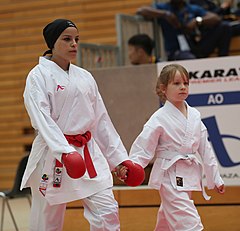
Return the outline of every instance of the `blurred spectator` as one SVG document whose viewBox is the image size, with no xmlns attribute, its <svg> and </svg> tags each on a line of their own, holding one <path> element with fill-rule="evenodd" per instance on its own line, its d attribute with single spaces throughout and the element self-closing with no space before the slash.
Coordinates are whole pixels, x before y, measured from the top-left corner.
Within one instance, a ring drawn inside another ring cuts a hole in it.
<svg viewBox="0 0 240 231">
<path fill-rule="evenodd" d="M 224 21 L 228 22 L 231 27 L 232 31 L 232 36 L 236 36 L 240 35 L 240 26 L 239 15 L 240 17 L 239 10 L 239 2 L 237 2 L 237 4 L 234 4 L 235 3 L 234 0 L 224 0 L 220 2 L 219 1 L 203 0 L 189 0 L 190 3 L 198 5 L 209 11 L 213 12 L 219 15 Z M 236 5 L 236 9 L 235 6 L 235 5 Z"/>
<path fill-rule="evenodd" d="M 155 63 L 160 62 L 160 59 L 155 57 L 152 53 L 155 46 L 155 42 L 146 34 L 137 34 L 133 36 L 128 40 L 128 56 L 131 63 L 131 64 L 135 65 L 144 64 Z"/>
<path fill-rule="evenodd" d="M 228 23 L 222 22 L 220 17 L 216 14 L 196 5 L 189 4 L 184 0 L 171 0 L 165 3 L 157 3 L 152 6 L 146 6 L 138 9 L 137 13 L 149 19 L 157 18 L 158 22 L 161 26 L 163 33 L 165 50 L 168 58 L 168 60 L 175 60 L 199 58 L 204 58 L 209 56 L 217 47 L 218 51 L 218 56 L 227 56 L 229 53 L 229 48 L 231 37 L 231 29 Z"/>
<path fill-rule="evenodd" d="M 226 18 L 231 18 L 231 10 L 233 6 L 234 0 L 224 0 L 220 1 L 208 0 L 189 0 L 190 5 L 191 4 L 195 4 L 200 6 L 207 10 L 215 13 Z"/>
<path fill-rule="evenodd" d="M 240 19 L 240 0 L 238 0 L 236 4 L 236 7 L 233 12 L 234 12 L 235 15 L 238 20 Z"/>
</svg>

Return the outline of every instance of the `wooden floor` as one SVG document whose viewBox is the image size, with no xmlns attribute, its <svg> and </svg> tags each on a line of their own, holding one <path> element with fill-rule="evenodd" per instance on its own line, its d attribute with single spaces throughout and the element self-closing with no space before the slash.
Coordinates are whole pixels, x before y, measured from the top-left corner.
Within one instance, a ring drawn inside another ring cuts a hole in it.
<svg viewBox="0 0 240 231">
<path fill-rule="evenodd" d="M 240 220 L 239 216 L 240 212 L 240 206 L 224 206 L 216 208 L 214 207 L 197 207 L 206 231 L 240 231 Z M 120 208 L 120 213 L 121 231 L 153 231 L 154 229 L 158 207 L 146 207 L 144 208 Z M 83 217 L 83 209 L 78 210 L 68 209 L 66 212 L 65 220 L 64 229 L 63 231 L 68 231 L 77 230 L 77 226 L 81 230 L 85 231 L 89 230 L 89 226 L 87 222 Z M 224 210 L 224 213 L 220 212 Z"/>
<path fill-rule="evenodd" d="M 121 231 L 150 231 L 154 230 L 158 210 L 160 202 L 159 193 L 155 190 L 153 190 L 146 187 L 127 188 L 115 187 L 114 194 L 120 206 L 120 213 Z M 194 192 L 193 197 L 205 228 L 204 231 L 240 231 L 240 220 L 239 216 L 240 212 L 240 187 L 227 187 L 225 195 L 220 195 L 212 190 L 207 192 L 212 197 L 210 201 L 204 201 L 200 192 Z M 81 206 L 81 202 L 69 203 L 65 218 L 64 231 L 77 230 L 78 227 L 82 227 L 82 230 L 89 230 L 89 226 L 87 222 L 83 217 L 83 210 Z"/>
<path fill-rule="evenodd" d="M 115 196 L 119 203 L 120 207 L 120 213 L 121 231 L 152 231 L 155 225 L 157 213 L 160 201 L 157 191 L 143 188 L 137 188 L 134 190 L 119 190 L 117 187 L 114 191 Z M 199 193 L 195 194 L 194 197 L 197 207 L 206 231 L 240 231 L 240 220 L 239 216 L 240 212 L 240 203 L 238 203 L 240 193 L 239 188 L 235 188 L 233 187 L 228 190 L 225 196 L 220 200 L 221 197 L 214 193 L 213 194 L 213 198 L 211 202 L 206 202 L 202 200 Z M 89 231 L 89 225 L 83 216 L 83 209 L 80 201 L 69 203 L 66 211 L 63 231 L 73 231 L 78 230 L 85 231 Z M 29 216 L 30 208 L 27 199 L 23 198 L 18 198 L 10 201 L 12 207 L 19 227 L 19 231 L 28 231 Z M 8 211 L 6 208 L 5 213 L 4 227 L 3 231 L 13 231 L 15 230 Z M 0 199 L 0 207 L 2 202 Z"/>
</svg>

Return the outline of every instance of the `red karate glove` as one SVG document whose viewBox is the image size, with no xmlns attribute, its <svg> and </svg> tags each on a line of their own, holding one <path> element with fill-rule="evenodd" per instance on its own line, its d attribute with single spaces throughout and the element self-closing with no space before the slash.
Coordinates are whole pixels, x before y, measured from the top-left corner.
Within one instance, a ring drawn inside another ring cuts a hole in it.
<svg viewBox="0 0 240 231">
<path fill-rule="evenodd" d="M 75 151 L 67 154 L 65 153 L 62 154 L 62 160 L 68 174 L 71 178 L 76 179 L 81 177 L 85 174 L 86 168 L 85 163 L 83 159 L 79 153 Z"/>
<path fill-rule="evenodd" d="M 126 167 L 127 167 L 127 176 L 125 180 L 124 178 L 124 182 L 129 186 L 138 186 L 142 184 L 145 178 L 145 172 L 143 167 L 138 164 L 131 161 L 132 160 L 127 160 L 123 162 L 120 164 Z"/>
</svg>

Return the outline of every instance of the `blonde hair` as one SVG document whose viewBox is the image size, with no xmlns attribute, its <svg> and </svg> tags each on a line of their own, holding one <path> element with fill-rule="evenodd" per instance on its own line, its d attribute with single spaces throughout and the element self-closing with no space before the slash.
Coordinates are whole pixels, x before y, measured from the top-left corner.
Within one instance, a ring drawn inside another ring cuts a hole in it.
<svg viewBox="0 0 240 231">
<path fill-rule="evenodd" d="M 189 74 L 187 70 L 182 66 L 178 64 L 171 64 L 164 66 L 158 78 L 156 86 L 156 94 L 159 96 L 161 103 L 165 103 L 166 99 L 166 97 L 162 90 L 164 86 L 166 88 L 170 82 L 172 82 L 177 71 L 180 73 L 183 78 L 187 78 L 188 82 L 189 80 Z"/>
</svg>

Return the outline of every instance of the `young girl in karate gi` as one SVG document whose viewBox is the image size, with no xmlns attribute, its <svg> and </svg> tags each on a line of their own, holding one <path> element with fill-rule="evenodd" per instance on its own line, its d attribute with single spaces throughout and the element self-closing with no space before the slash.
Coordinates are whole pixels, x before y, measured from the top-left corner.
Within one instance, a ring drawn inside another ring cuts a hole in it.
<svg viewBox="0 0 240 231">
<path fill-rule="evenodd" d="M 187 104 L 186 99 L 189 93 L 189 75 L 187 71 L 183 66 L 176 64 L 165 65 L 161 72 L 157 82 L 156 91 L 163 105 L 161 108 L 156 111 L 146 123 L 142 131 L 136 139 L 133 144 L 130 151 L 130 159 L 139 164 L 145 168 L 155 156 L 155 159 L 149 181 L 149 186 L 160 191 L 161 204 L 158 215 L 155 231 L 199 231 L 204 229 L 200 218 L 191 196 L 191 191 L 203 191 L 203 195 L 206 199 L 210 199 L 206 194 L 202 182 L 203 168 L 204 166 L 208 189 L 216 188 L 219 193 L 224 193 L 224 183 L 219 173 L 217 162 L 208 140 L 208 135 L 206 127 L 201 121 L 200 113 L 194 108 Z"/>
<path fill-rule="evenodd" d="M 29 231 L 61 231 L 63 227 L 64 217 L 67 202 L 81 199 L 84 207 L 84 216 L 90 222 L 90 231 L 115 231 L 120 230 L 118 206 L 112 191 L 113 181 L 111 172 L 116 166 L 120 166 L 123 178 L 131 166 L 125 167 L 124 162 L 130 161 L 126 150 L 108 115 L 94 78 L 89 72 L 71 63 L 76 57 L 79 38 L 78 29 L 72 21 L 64 19 L 57 19 L 47 25 L 43 30 L 43 35 L 49 50 L 39 59 L 39 63 L 31 70 L 27 77 L 24 95 L 24 102 L 34 128 L 37 134 L 33 144 L 29 159 L 23 178 L 21 188 L 31 187 L 32 197 L 32 203 Z"/>
</svg>

